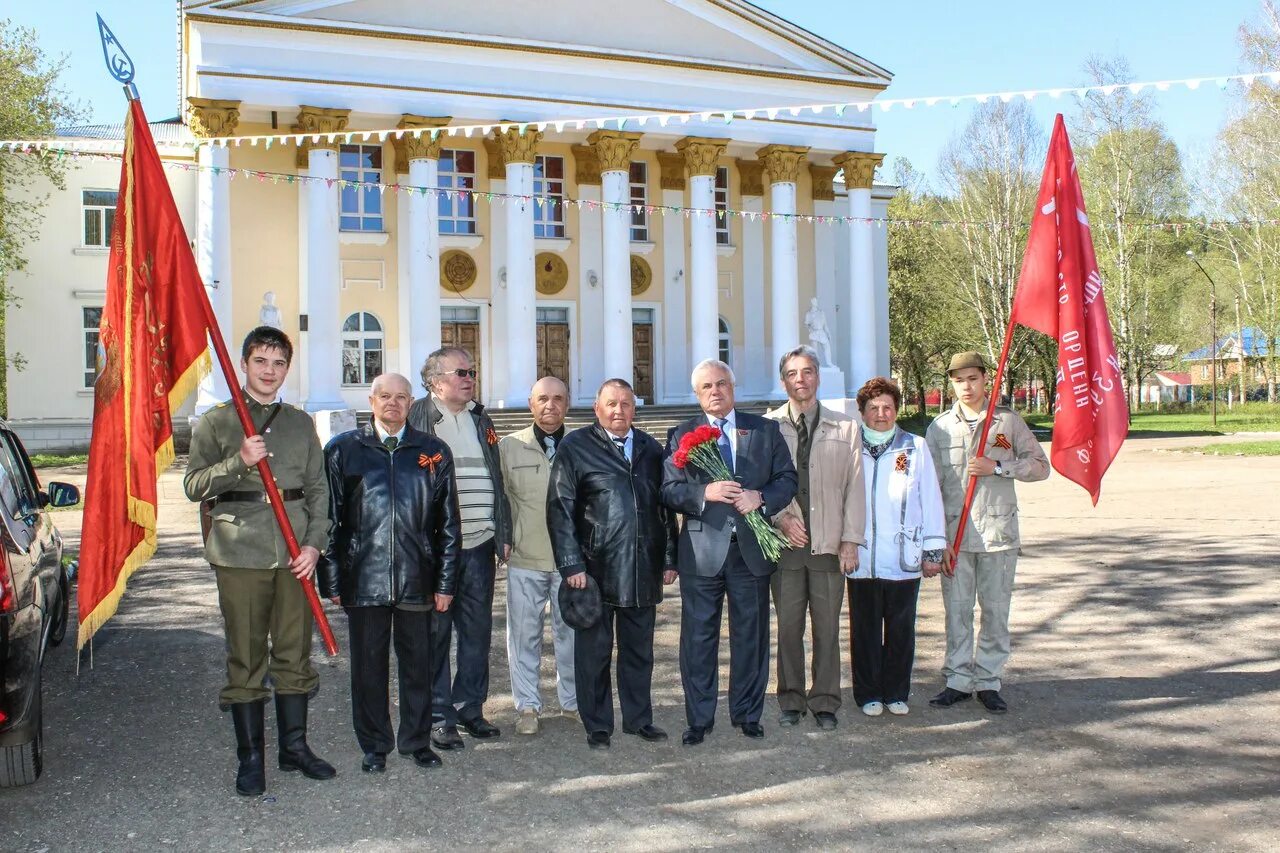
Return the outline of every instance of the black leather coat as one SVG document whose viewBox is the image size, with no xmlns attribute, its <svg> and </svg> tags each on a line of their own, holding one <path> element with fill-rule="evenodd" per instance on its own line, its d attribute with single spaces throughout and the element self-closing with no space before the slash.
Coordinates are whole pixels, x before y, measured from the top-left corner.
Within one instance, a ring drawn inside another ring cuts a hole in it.
<svg viewBox="0 0 1280 853">
<path fill-rule="evenodd" d="M 639 429 L 633 430 L 633 451 L 630 465 L 599 424 L 573 431 L 562 440 L 552 465 L 547 507 L 547 522 L 557 566 L 564 578 L 584 570 L 598 582 L 604 603 L 621 607 L 655 606 L 662 598 L 662 571 L 676 564 L 676 521 L 660 500 L 663 454 L 660 443 Z"/>
<path fill-rule="evenodd" d="M 330 542 L 317 567 L 321 595 L 329 599 L 340 594 L 343 606 L 370 606 L 402 604 L 433 604 L 435 593 L 454 595 L 461 547 L 461 524 L 453 474 L 453 459 L 446 444 L 407 425 L 394 453 L 380 442 L 373 424 L 334 437 L 325 448 L 326 472 L 330 487 L 330 515 L 333 525 Z"/>
</svg>

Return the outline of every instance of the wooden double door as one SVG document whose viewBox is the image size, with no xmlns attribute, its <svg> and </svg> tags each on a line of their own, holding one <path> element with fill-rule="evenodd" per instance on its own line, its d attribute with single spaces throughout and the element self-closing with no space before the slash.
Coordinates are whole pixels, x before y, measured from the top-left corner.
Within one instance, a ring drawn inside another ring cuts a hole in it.
<svg viewBox="0 0 1280 853">
<path fill-rule="evenodd" d="M 536 340 L 537 344 L 537 377 L 554 376 L 564 382 L 567 387 L 571 388 L 570 381 L 570 328 L 567 322 L 541 321 L 537 324 Z"/>
<path fill-rule="evenodd" d="M 463 348 L 472 355 L 473 365 L 477 372 L 474 399 L 482 400 L 480 333 L 480 327 L 478 322 L 442 322 L 441 327 L 441 345 Z"/>
</svg>

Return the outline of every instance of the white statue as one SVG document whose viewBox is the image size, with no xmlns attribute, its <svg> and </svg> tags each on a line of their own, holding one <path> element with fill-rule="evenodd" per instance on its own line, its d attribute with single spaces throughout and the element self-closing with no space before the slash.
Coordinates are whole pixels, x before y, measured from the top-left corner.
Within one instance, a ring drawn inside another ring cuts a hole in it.
<svg viewBox="0 0 1280 853">
<path fill-rule="evenodd" d="M 804 322 L 808 330 L 810 346 L 818 353 L 820 362 L 819 367 L 831 367 L 833 363 L 831 357 L 831 341 L 828 331 L 825 315 L 819 306 L 818 298 L 814 297 L 811 301 L 811 305 L 804 318 Z"/>
<path fill-rule="evenodd" d="M 263 299 L 263 303 L 260 310 L 260 325 L 265 326 L 269 326 L 278 329 L 282 329 L 282 321 L 280 309 L 276 306 L 275 301 L 276 297 L 273 291 L 265 291 Z"/>
</svg>

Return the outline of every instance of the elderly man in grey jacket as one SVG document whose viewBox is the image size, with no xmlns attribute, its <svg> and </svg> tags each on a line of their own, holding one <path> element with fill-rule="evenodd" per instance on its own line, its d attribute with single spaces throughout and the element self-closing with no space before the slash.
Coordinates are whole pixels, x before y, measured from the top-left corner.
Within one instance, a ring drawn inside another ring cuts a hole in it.
<svg viewBox="0 0 1280 853">
<path fill-rule="evenodd" d="M 559 705 L 565 716 L 577 716 L 574 668 L 574 630 L 561 619 L 558 596 L 561 578 L 556 565 L 547 526 L 547 502 L 551 463 L 565 434 L 564 421 L 568 405 L 568 389 L 560 379 L 550 376 L 539 379 L 530 392 L 529 405 L 534 420 L 528 427 L 503 438 L 499 444 L 502 472 L 513 523 L 513 544 L 507 572 L 507 648 L 513 697 L 517 713 L 516 734 L 536 735 L 543 706 L 539 685 L 539 675 L 547 607 L 550 600 Z"/>
</svg>

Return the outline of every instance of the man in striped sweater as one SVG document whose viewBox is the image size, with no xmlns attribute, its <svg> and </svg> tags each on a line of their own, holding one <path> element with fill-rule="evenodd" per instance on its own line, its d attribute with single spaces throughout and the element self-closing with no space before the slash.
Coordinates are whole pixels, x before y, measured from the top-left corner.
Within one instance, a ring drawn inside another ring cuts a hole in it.
<svg viewBox="0 0 1280 853">
<path fill-rule="evenodd" d="M 463 539 L 456 594 L 451 610 L 433 613 L 432 650 L 434 673 L 432 742 L 442 750 L 460 749 L 464 746 L 458 726 L 477 739 L 497 738 L 502 733 L 483 716 L 483 704 L 487 701 L 496 563 L 509 557 L 511 540 L 510 513 L 503 486 L 497 434 L 483 406 L 473 400 L 476 373 L 472 357 L 464 348 L 444 347 L 429 355 L 420 373 L 428 395 L 414 402 L 409 412 L 409 424 L 445 442 L 452 450 Z M 456 671 L 451 673 L 449 645 L 457 632 Z"/>
</svg>

